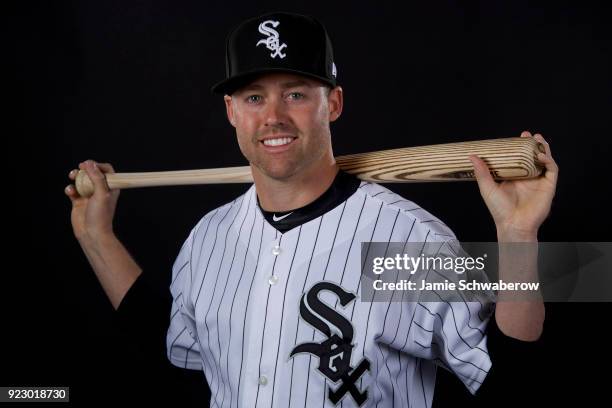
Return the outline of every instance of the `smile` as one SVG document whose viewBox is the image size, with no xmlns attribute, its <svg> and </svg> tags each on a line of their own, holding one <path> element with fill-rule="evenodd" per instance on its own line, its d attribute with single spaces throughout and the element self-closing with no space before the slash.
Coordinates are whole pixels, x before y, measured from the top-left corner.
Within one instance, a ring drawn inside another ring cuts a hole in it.
<svg viewBox="0 0 612 408">
<path fill-rule="evenodd" d="M 266 146 L 281 146 L 286 145 L 292 142 L 295 138 L 289 137 L 284 137 L 280 138 L 268 139 L 262 141 L 262 143 Z"/>
</svg>

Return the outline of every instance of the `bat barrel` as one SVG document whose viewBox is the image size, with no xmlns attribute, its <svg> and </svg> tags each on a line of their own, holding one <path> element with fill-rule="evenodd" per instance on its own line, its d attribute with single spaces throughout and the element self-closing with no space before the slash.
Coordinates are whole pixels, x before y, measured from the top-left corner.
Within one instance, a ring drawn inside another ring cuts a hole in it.
<svg viewBox="0 0 612 408">
<path fill-rule="evenodd" d="M 464 181 L 475 179 L 473 166 L 468 156 L 475 154 L 487 163 L 494 178 L 498 180 L 508 180 L 534 178 L 542 174 L 543 166 L 537 159 L 537 154 L 544 151 L 544 147 L 533 138 L 516 137 L 510 138 L 483 140 L 393 149 L 376 152 L 350 155 L 337 157 L 336 161 L 343 170 L 364 180 L 383 183 L 404 182 Z"/>
</svg>

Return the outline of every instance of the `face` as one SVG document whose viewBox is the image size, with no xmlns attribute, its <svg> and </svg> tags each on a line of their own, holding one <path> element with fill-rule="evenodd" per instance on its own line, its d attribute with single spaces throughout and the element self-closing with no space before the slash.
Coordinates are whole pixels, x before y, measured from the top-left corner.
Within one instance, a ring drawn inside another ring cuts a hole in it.
<svg viewBox="0 0 612 408">
<path fill-rule="evenodd" d="M 243 154 L 251 164 L 254 172 L 259 172 L 264 176 L 279 180 L 285 180 L 296 174 L 313 174 L 319 164 L 333 157 L 329 124 L 338 118 L 342 109 L 342 89 L 337 87 L 328 92 L 328 88 L 318 81 L 297 75 L 282 73 L 261 75 L 251 83 L 228 96 L 224 97 L 229 121 L 235 127 L 239 145 Z"/>
</svg>

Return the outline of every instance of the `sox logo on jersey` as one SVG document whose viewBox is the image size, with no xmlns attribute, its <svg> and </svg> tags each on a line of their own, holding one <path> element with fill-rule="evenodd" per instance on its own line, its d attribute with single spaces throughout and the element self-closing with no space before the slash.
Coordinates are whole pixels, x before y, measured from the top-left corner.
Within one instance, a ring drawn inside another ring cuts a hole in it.
<svg viewBox="0 0 612 408">
<path fill-rule="evenodd" d="M 336 294 L 342 306 L 345 307 L 355 299 L 355 295 L 346 291 L 339 286 L 331 282 L 318 282 L 302 298 L 300 304 L 300 315 L 313 327 L 328 337 L 328 339 L 320 343 L 313 342 L 300 344 L 293 349 L 290 355 L 292 359 L 296 353 L 309 353 L 319 357 L 318 371 L 327 378 L 335 383 L 341 380 L 340 386 L 337 390 L 329 389 L 329 399 L 336 405 L 344 396 L 348 392 L 360 406 L 367 400 L 368 394 L 367 390 L 360 392 L 355 383 L 364 372 L 370 369 L 370 361 L 364 358 L 359 363 L 356 368 L 350 366 L 351 355 L 353 347 L 353 328 L 350 322 L 319 299 L 319 293 L 325 289 Z M 342 336 L 332 333 L 331 324 L 339 329 Z"/>
</svg>

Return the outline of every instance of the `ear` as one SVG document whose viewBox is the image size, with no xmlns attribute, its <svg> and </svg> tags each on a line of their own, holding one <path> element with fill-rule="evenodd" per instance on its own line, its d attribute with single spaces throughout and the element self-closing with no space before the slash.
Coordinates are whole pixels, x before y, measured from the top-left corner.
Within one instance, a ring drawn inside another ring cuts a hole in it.
<svg viewBox="0 0 612 408">
<path fill-rule="evenodd" d="M 343 89 L 339 86 L 334 87 L 336 88 L 331 89 L 328 96 L 329 116 L 329 121 L 333 122 L 339 118 L 342 112 L 343 106 Z"/>
<path fill-rule="evenodd" d="M 227 117 L 230 123 L 235 127 L 235 116 L 232 104 L 232 97 L 228 95 L 224 95 L 224 100 L 226 108 Z"/>
</svg>

